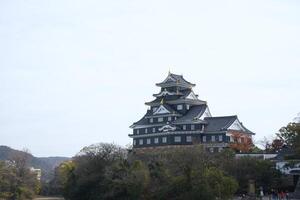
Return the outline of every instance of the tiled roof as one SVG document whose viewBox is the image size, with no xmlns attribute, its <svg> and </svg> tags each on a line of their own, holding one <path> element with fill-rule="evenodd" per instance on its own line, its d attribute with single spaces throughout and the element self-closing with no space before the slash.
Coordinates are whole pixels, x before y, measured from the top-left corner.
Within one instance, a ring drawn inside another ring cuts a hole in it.
<svg viewBox="0 0 300 200">
<path fill-rule="evenodd" d="M 237 116 L 235 114 L 234 116 L 230 116 L 214 117 L 208 117 L 204 118 L 205 122 L 206 120 L 208 124 L 205 128 L 205 132 L 214 132 L 227 130 L 227 129 L 237 118 Z"/>
<path fill-rule="evenodd" d="M 192 83 L 191 83 L 188 81 L 184 79 L 182 75 L 178 75 L 170 73 L 169 72 L 168 76 L 163 82 L 155 84 L 158 86 L 163 87 L 168 85 L 169 86 L 174 84 L 174 85 L 178 84 L 182 86 L 192 87 L 196 85 Z"/>
<path fill-rule="evenodd" d="M 207 132 L 213 132 L 224 131 L 228 130 L 229 127 L 238 119 L 236 115 L 232 115 L 234 116 L 230 116 L 212 117 L 207 117 L 203 119 L 206 121 L 207 121 L 208 125 L 206 126 L 204 131 Z M 241 123 L 239 122 L 243 130 L 243 132 L 249 134 L 253 135 L 256 134 L 252 132 L 248 129 Z"/>
<path fill-rule="evenodd" d="M 200 117 L 205 111 L 207 107 L 207 105 L 205 104 L 202 105 L 192 106 L 190 110 L 183 116 L 179 118 L 175 121 L 174 120 L 173 124 L 182 124 L 187 123 L 185 124 L 194 123 L 206 123 L 205 121 L 198 119 L 196 119 L 196 117 Z"/>
</svg>

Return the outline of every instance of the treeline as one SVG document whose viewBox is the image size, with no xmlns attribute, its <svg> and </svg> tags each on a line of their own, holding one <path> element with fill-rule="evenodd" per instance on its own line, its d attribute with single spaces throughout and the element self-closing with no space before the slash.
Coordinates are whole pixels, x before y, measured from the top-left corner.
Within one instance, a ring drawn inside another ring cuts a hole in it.
<svg viewBox="0 0 300 200">
<path fill-rule="evenodd" d="M 35 194 L 39 193 L 40 188 L 40 184 L 37 178 L 37 174 L 31 171 L 28 164 L 28 159 L 27 154 L 23 153 L 12 155 L 10 159 L 5 161 L 0 161 L 0 200 L 28 200 L 34 198 Z"/>
<path fill-rule="evenodd" d="M 285 152 L 285 159 L 300 159 L 300 123 L 289 123 L 288 125 L 281 128 L 279 130 L 276 134 L 274 139 L 270 141 L 269 140 L 265 138 L 264 145 L 266 153 L 267 152 L 275 153 L 279 153 L 283 151 Z"/>
<path fill-rule="evenodd" d="M 231 150 L 226 150 L 220 153 L 212 154 L 207 152 L 200 146 L 193 146 L 185 148 L 175 148 L 141 153 L 133 151 L 129 153 L 124 149 L 116 145 L 110 144 L 98 144 L 85 148 L 77 155 L 71 161 L 65 162 L 56 169 L 55 177 L 50 184 L 49 191 L 63 194 L 66 200 L 71 200 L 134 199 L 173 199 L 177 200 L 184 199 L 196 199 L 207 200 L 220 199 L 224 200 L 229 199 L 235 194 L 247 193 L 249 179 L 255 181 L 257 187 L 263 187 L 266 191 L 272 188 L 278 188 L 282 183 L 280 172 L 273 168 L 273 164 L 269 161 L 247 158 L 235 159 L 234 154 Z"/>
</svg>

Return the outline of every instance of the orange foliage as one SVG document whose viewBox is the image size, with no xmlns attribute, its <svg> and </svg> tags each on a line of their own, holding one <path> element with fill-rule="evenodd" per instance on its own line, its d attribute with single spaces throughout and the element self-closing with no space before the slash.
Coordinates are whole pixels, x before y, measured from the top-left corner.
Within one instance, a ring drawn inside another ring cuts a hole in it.
<svg viewBox="0 0 300 200">
<path fill-rule="evenodd" d="M 253 145 L 251 137 L 250 137 L 247 135 L 236 131 L 232 131 L 230 132 L 231 134 L 233 139 L 233 143 L 232 141 L 229 146 L 234 150 L 238 152 L 246 153 L 250 151 L 252 149 Z"/>
</svg>

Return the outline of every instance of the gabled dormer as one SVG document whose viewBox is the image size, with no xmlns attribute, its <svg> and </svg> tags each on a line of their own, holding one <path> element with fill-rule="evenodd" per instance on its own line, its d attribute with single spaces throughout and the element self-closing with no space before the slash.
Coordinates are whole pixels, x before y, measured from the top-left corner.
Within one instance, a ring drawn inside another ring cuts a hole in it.
<svg viewBox="0 0 300 200">
<path fill-rule="evenodd" d="M 171 110 L 166 108 L 164 105 L 160 105 L 155 111 L 154 113 L 153 111 L 153 115 L 164 114 L 170 114 L 172 111 Z"/>
</svg>

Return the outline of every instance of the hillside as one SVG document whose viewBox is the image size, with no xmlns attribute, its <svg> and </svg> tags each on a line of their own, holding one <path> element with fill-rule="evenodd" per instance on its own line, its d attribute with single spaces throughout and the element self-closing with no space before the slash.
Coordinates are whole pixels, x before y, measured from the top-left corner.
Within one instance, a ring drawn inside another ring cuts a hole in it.
<svg viewBox="0 0 300 200">
<path fill-rule="evenodd" d="M 36 157 L 34 156 L 29 153 L 13 149 L 9 147 L 5 146 L 0 146 L 0 160 L 7 160 L 11 159 L 14 155 L 26 155 L 28 158 L 29 162 L 29 166 L 36 168 L 38 168 L 42 170 L 42 181 L 46 181 L 50 180 L 53 176 L 54 171 L 55 167 L 59 165 L 62 162 L 71 158 L 63 157 Z"/>
</svg>

